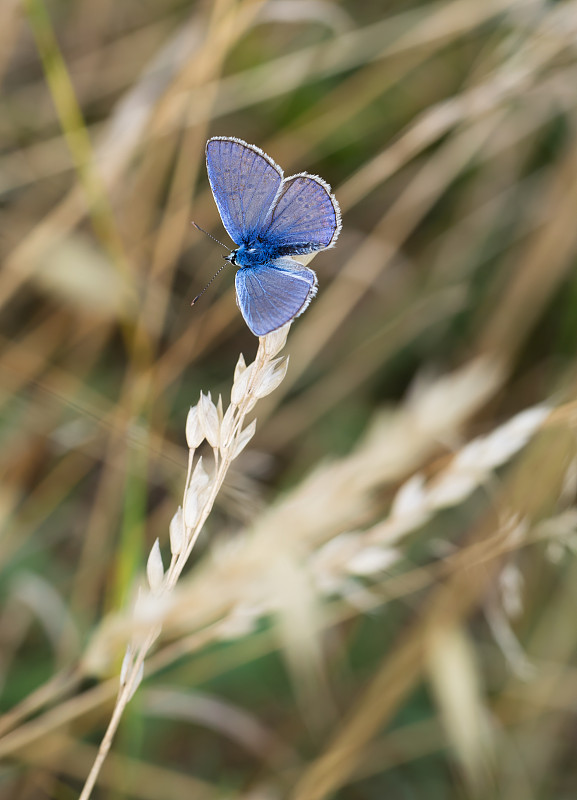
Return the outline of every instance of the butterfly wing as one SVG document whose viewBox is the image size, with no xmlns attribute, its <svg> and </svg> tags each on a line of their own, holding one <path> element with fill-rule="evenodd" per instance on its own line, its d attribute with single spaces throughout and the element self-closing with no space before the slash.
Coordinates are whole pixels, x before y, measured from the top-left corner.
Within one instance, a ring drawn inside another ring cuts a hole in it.
<svg viewBox="0 0 577 800">
<path fill-rule="evenodd" d="M 330 186 L 317 176 L 302 173 L 285 179 L 271 209 L 265 224 L 264 236 L 275 248 L 279 255 L 293 255 L 313 252 L 332 246 L 336 240 L 341 228 L 340 210 L 336 200 L 330 191 Z"/>
<path fill-rule="evenodd" d="M 206 151 L 207 170 L 212 192 L 225 228 L 236 244 L 248 241 L 262 228 L 274 199 L 283 180 L 283 171 L 273 160 L 257 147 L 232 137 L 214 137 L 207 142 Z"/>
<path fill-rule="evenodd" d="M 312 270 L 299 264 L 290 258 L 277 258 L 267 265 L 238 269 L 235 280 L 238 305 L 248 326 L 256 336 L 263 336 L 281 327 L 304 311 L 316 293 L 317 280 L 316 275 Z"/>
</svg>

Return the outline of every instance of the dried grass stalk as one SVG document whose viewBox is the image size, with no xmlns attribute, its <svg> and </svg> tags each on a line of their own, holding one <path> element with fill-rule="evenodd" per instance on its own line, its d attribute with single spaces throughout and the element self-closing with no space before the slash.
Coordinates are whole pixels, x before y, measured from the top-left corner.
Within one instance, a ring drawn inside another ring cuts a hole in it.
<svg viewBox="0 0 577 800">
<path fill-rule="evenodd" d="M 245 426 L 245 420 L 260 399 L 271 393 L 282 382 L 288 367 L 288 356 L 276 357 L 285 345 L 290 323 L 282 328 L 260 338 L 255 361 L 247 366 L 241 353 L 235 369 L 230 405 L 224 412 L 221 397 L 215 405 L 210 395 L 201 393 L 199 402 L 189 410 L 186 425 L 186 437 L 189 450 L 188 468 L 182 504 L 175 513 L 169 528 L 171 559 L 168 568 L 164 568 L 159 540 L 155 540 L 147 561 L 147 588 L 140 588 L 134 608 L 135 632 L 126 649 L 120 676 L 120 687 L 111 719 L 79 800 L 88 800 L 110 748 L 125 708 L 142 681 L 144 664 L 147 654 L 162 631 L 162 619 L 171 596 L 211 510 L 233 460 L 237 458 L 255 434 L 256 420 Z M 212 463 L 208 469 L 202 456 L 195 459 L 196 450 L 205 440 L 212 450 Z"/>
</svg>

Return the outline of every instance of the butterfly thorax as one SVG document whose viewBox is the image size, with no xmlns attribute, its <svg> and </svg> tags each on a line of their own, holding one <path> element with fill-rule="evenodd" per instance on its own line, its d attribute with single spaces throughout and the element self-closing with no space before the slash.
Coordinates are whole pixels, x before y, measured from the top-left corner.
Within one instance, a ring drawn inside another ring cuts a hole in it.
<svg viewBox="0 0 577 800">
<path fill-rule="evenodd" d="M 267 243 L 258 240 L 250 242 L 243 243 L 227 257 L 233 264 L 239 267 L 253 267 L 269 263 L 279 256 L 278 249 Z"/>
</svg>

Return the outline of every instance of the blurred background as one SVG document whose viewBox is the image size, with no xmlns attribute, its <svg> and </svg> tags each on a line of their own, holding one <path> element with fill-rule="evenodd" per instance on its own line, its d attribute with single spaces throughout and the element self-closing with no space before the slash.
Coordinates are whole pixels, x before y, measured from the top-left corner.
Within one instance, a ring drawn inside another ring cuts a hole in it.
<svg viewBox="0 0 577 800">
<path fill-rule="evenodd" d="M 0 6 L 0 310 L 0 569 L 1 797 L 23 799 L 77 797 L 113 708 L 127 627 L 126 609 L 156 536 L 167 552 L 169 521 L 181 500 L 186 470 L 185 418 L 201 390 L 228 398 L 238 354 L 253 360 L 257 345 L 235 305 L 232 268 L 223 272 L 194 308 L 189 305 L 223 261 L 221 248 L 190 225 L 193 220 L 227 243 L 206 178 L 204 147 L 209 135 L 231 135 L 258 145 L 290 174 L 307 170 L 331 182 L 344 216 L 338 247 L 316 257 L 319 294 L 288 334 L 289 373 L 279 388 L 256 407 L 257 435 L 230 473 L 187 571 L 140 689 L 128 709 L 95 793 L 95 798 L 414 799 L 568 800 L 577 794 L 577 576 L 576 346 L 577 332 L 577 3 L 572 0 L 462 0 L 365 2 L 317 0 L 99 0 L 4 0 Z"/>
</svg>

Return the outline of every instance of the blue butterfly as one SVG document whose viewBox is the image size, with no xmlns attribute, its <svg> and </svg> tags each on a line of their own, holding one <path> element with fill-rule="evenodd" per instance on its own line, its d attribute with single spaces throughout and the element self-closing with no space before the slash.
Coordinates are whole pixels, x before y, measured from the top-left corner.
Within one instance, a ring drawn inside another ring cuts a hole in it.
<svg viewBox="0 0 577 800">
<path fill-rule="evenodd" d="M 317 279 L 315 272 L 291 258 L 329 248 L 334 244 L 341 229 L 340 210 L 328 184 L 317 176 L 303 173 L 284 178 L 282 169 L 259 148 L 234 137 L 214 137 L 207 142 L 206 157 L 209 182 L 224 226 L 237 247 L 225 258 L 239 268 L 235 279 L 237 303 L 250 330 L 257 336 L 263 336 L 281 327 L 303 312 L 316 293 Z"/>
</svg>

